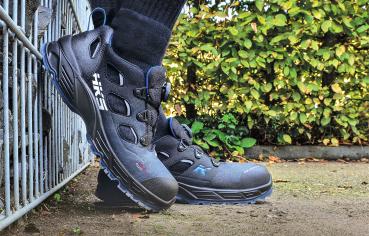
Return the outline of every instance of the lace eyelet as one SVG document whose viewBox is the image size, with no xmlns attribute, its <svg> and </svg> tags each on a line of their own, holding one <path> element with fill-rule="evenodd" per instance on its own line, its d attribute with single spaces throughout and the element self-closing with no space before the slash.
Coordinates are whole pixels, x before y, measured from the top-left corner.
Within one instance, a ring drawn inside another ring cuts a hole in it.
<svg viewBox="0 0 369 236">
<path fill-rule="evenodd" d="M 180 152 L 184 152 L 187 148 L 187 146 L 181 141 L 178 146 L 177 150 Z"/>
<path fill-rule="evenodd" d="M 138 113 L 136 118 L 138 119 L 136 120 L 143 121 L 143 117 L 144 118 L 142 113 Z"/>
<path fill-rule="evenodd" d="M 211 158 L 212 163 L 214 166 L 215 167 L 219 167 L 220 166 L 220 162 L 218 162 L 213 158 Z"/>
<path fill-rule="evenodd" d="M 194 151 L 195 157 L 197 159 L 201 159 L 202 157 L 202 153 L 201 153 L 197 150 Z"/>
<path fill-rule="evenodd" d="M 148 139 L 149 138 L 143 137 L 140 138 L 140 143 L 144 146 L 149 146 L 150 142 L 149 144 Z"/>
<path fill-rule="evenodd" d="M 171 89 L 171 83 L 167 82 L 163 85 L 162 90 L 162 100 L 163 102 L 167 102 L 168 100 Z"/>
</svg>

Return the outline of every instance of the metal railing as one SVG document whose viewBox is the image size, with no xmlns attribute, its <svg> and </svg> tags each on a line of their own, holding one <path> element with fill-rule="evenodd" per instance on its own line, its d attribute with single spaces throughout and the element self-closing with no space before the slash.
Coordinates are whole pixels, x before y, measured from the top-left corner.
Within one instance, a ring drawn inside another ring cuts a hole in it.
<svg viewBox="0 0 369 236">
<path fill-rule="evenodd" d="M 0 231 L 21 217 L 67 183 L 89 165 L 92 157 L 86 138 L 86 129 L 81 119 L 67 108 L 51 83 L 50 76 L 44 72 L 41 61 L 40 46 L 45 42 L 52 41 L 64 35 L 77 33 L 86 29 L 90 10 L 88 0 L 2 0 L 0 8 L 0 39 L 2 43 L 0 62 L 0 125 Z"/>
</svg>

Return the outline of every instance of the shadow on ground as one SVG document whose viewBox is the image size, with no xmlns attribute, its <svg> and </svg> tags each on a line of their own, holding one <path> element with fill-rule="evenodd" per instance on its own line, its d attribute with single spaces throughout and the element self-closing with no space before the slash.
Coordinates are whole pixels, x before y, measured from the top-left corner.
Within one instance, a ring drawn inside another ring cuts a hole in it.
<svg viewBox="0 0 369 236">
<path fill-rule="evenodd" d="M 1 234 L 5 236 L 16 235 L 139 235 L 268 235 L 306 235 L 369 235 L 369 164 L 353 163 L 349 164 L 330 162 L 328 163 L 280 163 L 267 165 L 274 177 L 274 195 L 264 204 L 240 206 L 193 206 L 176 204 L 170 210 L 157 214 L 148 214 L 139 210 L 112 209 L 108 210 L 96 207 L 97 200 L 93 194 L 96 184 L 97 167 L 91 167 L 73 181 L 62 191 L 60 195 L 50 199 L 32 213 L 25 219 Z"/>
</svg>

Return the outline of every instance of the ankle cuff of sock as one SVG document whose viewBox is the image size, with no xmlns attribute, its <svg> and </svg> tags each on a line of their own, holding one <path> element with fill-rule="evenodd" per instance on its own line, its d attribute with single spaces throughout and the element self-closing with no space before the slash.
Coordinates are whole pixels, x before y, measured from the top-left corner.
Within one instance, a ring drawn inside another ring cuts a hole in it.
<svg viewBox="0 0 369 236">
<path fill-rule="evenodd" d="M 161 63 L 171 36 L 171 31 L 164 25 L 148 17 L 131 10 L 121 8 L 112 23 L 112 27 L 114 30 L 112 45 L 115 52 L 123 58 L 139 66 L 144 69 L 156 65 L 161 65 Z"/>
<path fill-rule="evenodd" d="M 187 0 L 130 0 L 126 0 L 122 2 L 121 7 L 122 8 L 131 10 L 148 17 L 154 20 L 159 22 L 167 27 L 171 30 L 173 27 L 186 1 Z"/>
</svg>

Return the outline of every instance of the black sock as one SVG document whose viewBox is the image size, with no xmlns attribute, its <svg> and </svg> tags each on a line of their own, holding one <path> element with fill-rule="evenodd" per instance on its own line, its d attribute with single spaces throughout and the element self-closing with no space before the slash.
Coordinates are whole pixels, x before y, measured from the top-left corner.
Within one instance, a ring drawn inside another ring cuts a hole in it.
<svg viewBox="0 0 369 236">
<path fill-rule="evenodd" d="M 172 29 L 186 1 L 187 0 L 121 0 L 121 5 L 120 9 L 116 14 L 111 24 L 113 29 L 115 30 L 112 43 L 115 51 L 123 58 L 139 66 L 146 72 L 151 66 L 161 65 L 163 58 L 171 36 Z"/>
<path fill-rule="evenodd" d="M 93 10 L 97 8 L 101 8 L 105 10 L 106 16 L 106 22 L 104 22 L 108 25 L 111 25 L 113 19 L 118 11 L 119 11 L 122 0 L 90 0 L 91 9 Z M 93 17 L 93 23 L 95 27 L 95 28 L 100 26 L 103 25 L 104 21 L 104 15 L 102 14 L 95 14 L 91 16 Z"/>
</svg>

